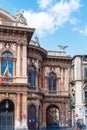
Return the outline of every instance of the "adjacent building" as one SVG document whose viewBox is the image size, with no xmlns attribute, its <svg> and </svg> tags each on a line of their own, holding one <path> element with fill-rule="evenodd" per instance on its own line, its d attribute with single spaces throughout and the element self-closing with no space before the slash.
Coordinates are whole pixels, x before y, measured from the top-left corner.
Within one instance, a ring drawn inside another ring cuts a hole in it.
<svg viewBox="0 0 87 130">
<path fill-rule="evenodd" d="M 79 121 L 82 124 L 87 125 L 87 55 L 77 55 L 73 57 L 71 61 L 70 68 L 70 109 L 72 124 L 72 126 L 77 125 L 75 124 Z"/>
</svg>

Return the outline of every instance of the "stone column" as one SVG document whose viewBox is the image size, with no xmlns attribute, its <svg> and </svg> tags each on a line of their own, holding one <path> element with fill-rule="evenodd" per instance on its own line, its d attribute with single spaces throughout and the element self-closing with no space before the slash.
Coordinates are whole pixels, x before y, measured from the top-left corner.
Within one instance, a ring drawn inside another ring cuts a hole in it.
<svg viewBox="0 0 87 130">
<path fill-rule="evenodd" d="M 44 80 L 44 89 L 45 93 L 49 93 L 49 86 L 48 82 L 49 78 L 47 77 L 45 77 Z"/>
<path fill-rule="evenodd" d="M 60 81 L 58 77 L 56 79 L 56 91 L 58 95 L 60 91 Z"/>
<path fill-rule="evenodd" d="M 61 68 L 61 91 L 63 91 L 63 84 L 64 86 L 63 81 L 63 68 Z"/>
<path fill-rule="evenodd" d="M 1 76 L 1 57 L 0 59 L 0 78 Z"/>
<path fill-rule="evenodd" d="M 27 74 L 27 50 L 26 45 L 23 45 L 23 48 L 22 57 L 23 55 L 22 60 L 23 58 L 22 67 L 22 76 L 25 76 L 26 78 Z"/>
<path fill-rule="evenodd" d="M 61 95 L 61 79 L 59 77 L 58 84 L 58 95 Z"/>
<path fill-rule="evenodd" d="M 66 117 L 67 125 L 69 125 L 69 107 L 68 103 L 64 104 L 67 105 L 65 107 L 66 113 Z"/>
<path fill-rule="evenodd" d="M 39 88 L 41 88 L 42 84 L 42 75 L 40 71 L 38 76 L 39 80 Z"/>
<path fill-rule="evenodd" d="M 65 91 L 65 68 L 63 68 L 63 91 Z"/>
<path fill-rule="evenodd" d="M 16 70 L 16 76 L 19 77 L 20 77 L 20 45 L 18 45 L 17 48 L 17 57 Z"/>
<path fill-rule="evenodd" d="M 15 125 L 16 129 L 19 129 L 20 127 L 20 94 L 17 94 L 17 101 L 15 109 Z"/>
<path fill-rule="evenodd" d="M 27 93 L 23 93 L 22 98 L 22 128 L 27 129 Z"/>
<path fill-rule="evenodd" d="M 37 105 L 36 108 L 36 128 L 38 128 L 38 118 L 39 116 L 38 115 L 39 105 Z"/>
<path fill-rule="evenodd" d="M 13 82 L 16 82 L 16 59 L 13 59 Z"/>
<path fill-rule="evenodd" d="M 36 69 L 35 76 L 35 85 L 38 91 L 38 69 Z"/>
<path fill-rule="evenodd" d="M 16 66 L 15 62 L 16 63 L 14 59 L 13 61 L 13 77 L 15 77 L 15 71 L 16 67 L 15 64 Z"/>
<path fill-rule="evenodd" d="M 64 105 L 65 104 L 61 103 L 61 124 L 63 127 L 64 123 Z"/>
<path fill-rule="evenodd" d="M 42 111 L 43 117 L 43 127 L 46 127 L 46 104 L 44 102 Z"/>
<path fill-rule="evenodd" d="M 69 79 L 68 70 L 69 69 L 65 68 L 65 91 L 68 91 L 68 85 Z"/>
</svg>

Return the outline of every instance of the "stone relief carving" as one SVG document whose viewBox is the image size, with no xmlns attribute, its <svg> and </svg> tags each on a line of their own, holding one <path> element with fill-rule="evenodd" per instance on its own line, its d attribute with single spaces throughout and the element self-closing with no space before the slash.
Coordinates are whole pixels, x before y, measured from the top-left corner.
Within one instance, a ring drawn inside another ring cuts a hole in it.
<svg viewBox="0 0 87 130">
<path fill-rule="evenodd" d="M 16 43 L 10 43 L 6 42 L 8 43 L 4 44 L 4 47 L 7 49 L 13 49 L 11 50 L 16 51 Z M 0 47 L 1 50 L 3 48 L 3 44 L 1 42 Z"/>
<path fill-rule="evenodd" d="M 45 76 L 48 76 L 50 72 L 52 72 L 56 73 L 59 78 L 60 76 L 60 67 L 55 67 L 51 66 L 49 67 L 45 67 Z"/>
<path fill-rule="evenodd" d="M 15 95 L 11 94 L 8 96 L 13 99 L 15 102 L 16 98 L 16 95 L 14 94 Z"/>
<path fill-rule="evenodd" d="M 10 48 L 10 43 L 7 42 L 5 45 L 5 48 L 8 49 Z"/>
<path fill-rule="evenodd" d="M 13 49 L 11 50 L 16 51 L 16 43 L 12 43 L 6 42 L 8 43 L 4 42 L 0 42 L 0 50 L 4 50 L 2 49 L 7 50 Z"/>
<path fill-rule="evenodd" d="M 16 49 L 16 43 L 12 43 L 11 46 L 12 50 L 15 51 Z"/>
</svg>

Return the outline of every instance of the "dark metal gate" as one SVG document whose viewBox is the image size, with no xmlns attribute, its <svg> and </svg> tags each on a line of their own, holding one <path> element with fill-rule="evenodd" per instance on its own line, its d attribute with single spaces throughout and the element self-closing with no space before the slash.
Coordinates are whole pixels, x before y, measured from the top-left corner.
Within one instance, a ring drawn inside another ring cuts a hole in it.
<svg viewBox="0 0 87 130">
<path fill-rule="evenodd" d="M 14 130 L 14 105 L 12 101 L 8 99 L 1 101 L 0 104 L 0 130 Z"/>
<path fill-rule="evenodd" d="M 1 112 L 0 115 L 0 130 L 14 130 L 14 124 L 12 123 L 14 123 L 13 119 L 14 115 L 13 117 L 13 112 Z"/>
</svg>

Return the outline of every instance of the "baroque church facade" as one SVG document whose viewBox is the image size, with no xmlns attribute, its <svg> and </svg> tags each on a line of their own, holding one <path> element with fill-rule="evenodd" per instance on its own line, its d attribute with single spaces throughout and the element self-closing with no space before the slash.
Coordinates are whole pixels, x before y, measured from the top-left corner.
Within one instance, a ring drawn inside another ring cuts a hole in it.
<svg viewBox="0 0 87 130">
<path fill-rule="evenodd" d="M 81 113 L 76 108 L 74 104 L 74 106 L 70 104 L 70 93 L 71 91 L 72 99 L 76 99 L 76 96 L 78 97 L 78 95 L 72 95 L 72 90 L 76 91 L 76 85 L 75 86 L 76 81 L 82 82 L 78 80 L 77 79 L 74 83 L 70 77 L 73 73 L 72 68 L 74 61 L 70 56 L 68 56 L 64 50 L 60 51 L 48 51 L 41 47 L 36 36 L 34 40 L 31 40 L 35 30 L 34 28 L 28 28 L 26 20 L 23 16 L 23 14 L 21 14 L 14 16 L 2 9 L 0 9 L 0 76 L 1 80 L 4 74 L 5 70 L 8 64 L 8 72 L 6 76 L 5 75 L 4 80 L 0 85 L 0 129 L 3 130 L 15 130 L 23 128 L 33 130 L 40 127 L 47 127 L 51 125 L 56 122 L 60 124 L 60 126 L 68 126 L 72 123 L 74 126 L 75 117 L 76 116 L 74 111 L 77 110 L 77 113 Z M 82 106 L 82 102 L 80 102 L 81 107 Z M 64 48 L 61 45 L 62 49 Z M 79 82 L 78 84 L 77 86 L 79 86 Z"/>
</svg>

